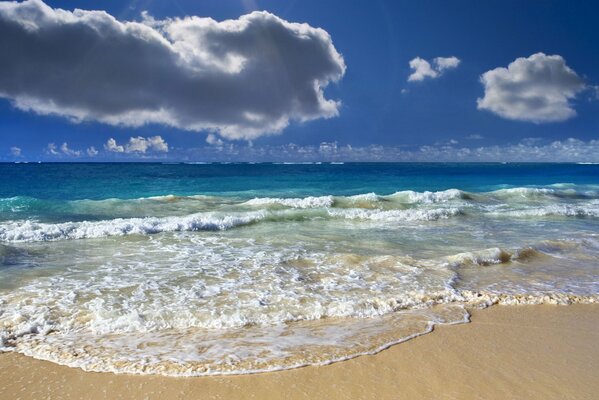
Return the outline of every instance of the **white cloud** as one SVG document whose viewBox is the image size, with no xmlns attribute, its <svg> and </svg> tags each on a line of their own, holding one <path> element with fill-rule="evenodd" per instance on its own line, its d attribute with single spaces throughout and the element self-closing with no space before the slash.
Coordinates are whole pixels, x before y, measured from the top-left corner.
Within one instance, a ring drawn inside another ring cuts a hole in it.
<svg viewBox="0 0 599 400">
<path fill-rule="evenodd" d="M 525 121 L 537 123 L 557 122 L 566 120 L 575 116 L 576 112 L 570 102 L 586 87 L 584 81 L 570 68 L 566 64 L 565 60 L 559 55 L 546 55 L 542 53 L 536 53 L 527 58 L 519 58 L 509 64 L 507 68 L 500 67 L 486 72 L 480 77 L 485 90 L 484 97 L 477 100 L 478 108 L 492 112 L 506 119 Z"/>
<path fill-rule="evenodd" d="M 47 148 L 46 146 L 45 152 L 50 155 L 62 157 L 63 156 L 78 157 L 81 155 L 81 151 L 71 149 L 65 141 L 64 143 L 58 146 L 54 143 L 48 143 Z"/>
<path fill-rule="evenodd" d="M 219 22 L 209 18 L 192 17 L 157 20 L 145 15 L 141 22 L 121 21 L 103 11 L 65 10 L 51 8 L 39 0 L 29 0 L 22 2 L 0 2 L 0 47 L 3 53 L 0 65 L 0 97 L 6 98 L 22 110 L 62 116 L 74 121 L 93 120 L 109 124 L 136 127 L 151 123 L 157 123 L 192 131 L 208 130 L 229 139 L 252 139 L 263 135 L 278 133 L 293 120 L 303 121 L 338 116 L 340 104 L 337 100 L 325 99 L 324 88 L 344 76 L 345 66 L 343 58 L 334 47 L 331 37 L 325 30 L 304 24 L 289 22 L 267 12 L 254 12 L 233 20 Z"/>
<path fill-rule="evenodd" d="M 67 143 L 65 141 L 60 147 L 60 151 L 65 155 L 70 156 L 77 157 L 81 155 L 81 151 L 75 150 L 69 148 Z"/>
<path fill-rule="evenodd" d="M 415 71 L 408 76 L 408 81 L 421 81 L 427 78 L 434 78 L 438 77 L 439 73 L 432 68 L 429 62 L 419 57 L 416 57 L 409 62 L 410 68 Z"/>
<path fill-rule="evenodd" d="M 319 145 L 310 145 L 302 146 L 291 143 L 277 146 L 250 146 L 231 143 L 221 147 L 207 146 L 200 148 L 182 150 L 177 156 L 179 160 L 198 161 L 290 161 L 297 162 L 342 161 L 425 162 L 437 161 L 442 162 L 599 162 L 599 140 L 590 140 L 586 141 L 574 138 L 552 141 L 540 138 L 525 138 L 518 142 L 499 145 L 463 145 L 449 141 L 418 147 L 378 145 L 358 146 L 344 145 L 334 142 L 324 142 Z"/>
<path fill-rule="evenodd" d="M 159 153 L 161 152 L 165 153 L 169 151 L 168 145 L 161 136 L 155 136 L 146 138 L 139 136 L 135 137 L 131 137 L 125 145 L 119 145 L 114 138 L 109 138 L 104 147 L 108 152 L 125 153 L 129 154 L 132 153 L 137 153 L 144 154 L 148 152 L 155 152 Z"/>
<path fill-rule="evenodd" d="M 427 60 L 417 57 L 413 59 L 409 62 L 410 67 L 413 71 L 408 78 L 408 82 L 417 81 L 422 81 L 428 78 L 433 79 L 440 77 L 445 70 L 456 68 L 461 62 L 456 56 L 452 56 L 450 57 L 437 57 L 433 59 L 434 68 Z"/>
<path fill-rule="evenodd" d="M 97 156 L 99 152 L 98 151 L 94 146 L 89 146 L 91 147 L 87 148 L 86 152 L 89 157 L 93 157 Z"/>
<path fill-rule="evenodd" d="M 454 56 L 450 56 L 452 57 L 437 57 L 433 60 L 436 66 L 437 71 L 441 72 L 445 70 L 450 69 L 456 68 L 460 64 L 461 60 Z"/>
<path fill-rule="evenodd" d="M 208 134 L 206 138 L 206 142 L 211 145 L 216 146 L 221 146 L 224 144 L 222 140 L 215 135 L 213 134 Z"/>
<path fill-rule="evenodd" d="M 17 157 L 21 156 L 22 150 L 21 148 L 15 146 L 11 146 L 13 147 L 10 147 L 10 152 L 13 156 Z"/>
<path fill-rule="evenodd" d="M 57 151 L 57 145 L 56 147 L 55 143 L 48 143 L 46 150 L 47 153 L 53 155 L 57 155 L 61 154 Z"/>
<path fill-rule="evenodd" d="M 110 152 L 123 153 L 124 151 L 124 147 L 120 145 L 117 144 L 115 139 L 113 138 L 109 138 L 104 146 L 105 150 L 109 151 Z"/>
</svg>

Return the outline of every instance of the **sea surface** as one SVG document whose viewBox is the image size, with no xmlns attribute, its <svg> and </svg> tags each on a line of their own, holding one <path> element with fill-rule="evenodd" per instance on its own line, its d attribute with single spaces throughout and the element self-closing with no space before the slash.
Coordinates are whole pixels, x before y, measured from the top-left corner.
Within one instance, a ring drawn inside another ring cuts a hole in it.
<svg viewBox="0 0 599 400">
<path fill-rule="evenodd" d="M 432 330 L 435 325 L 468 322 L 467 307 L 547 303 L 558 304 L 599 302 L 599 164 L 372 164 L 354 163 L 272 164 L 0 164 L 0 351 L 20 353 L 87 370 L 183 376 L 250 373 L 332 362 L 374 352 Z"/>
</svg>

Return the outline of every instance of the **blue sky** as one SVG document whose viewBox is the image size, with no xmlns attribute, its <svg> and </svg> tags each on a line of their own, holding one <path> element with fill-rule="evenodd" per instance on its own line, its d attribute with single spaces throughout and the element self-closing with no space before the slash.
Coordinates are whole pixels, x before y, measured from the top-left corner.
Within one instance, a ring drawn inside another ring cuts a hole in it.
<svg viewBox="0 0 599 400">
<path fill-rule="evenodd" d="M 62 161 L 171 159 L 176 160 L 352 159 L 393 160 L 454 160 L 493 161 L 526 159 L 529 152 L 537 155 L 531 160 L 594 161 L 599 147 L 599 51 L 599 28 L 596 23 L 599 6 L 590 2 L 544 1 L 235 1 L 46 1 L 49 8 L 103 10 L 119 21 L 142 21 L 144 10 L 155 21 L 187 16 L 210 17 L 217 21 L 237 18 L 256 10 L 267 10 L 285 23 L 304 23 L 327 32 L 343 62 L 330 66 L 326 55 L 302 53 L 297 69 L 313 68 L 323 79 L 324 100 L 301 105 L 301 110 L 282 107 L 269 116 L 269 124 L 260 126 L 210 116 L 209 111 L 193 120 L 196 111 L 174 117 L 179 122 L 171 123 L 155 118 L 132 124 L 106 114 L 113 111 L 86 110 L 81 118 L 61 114 L 62 104 L 54 102 L 53 92 L 25 92 L 27 84 L 0 87 L 0 93 L 7 93 L 0 101 L 0 160 L 58 160 Z M 410 61 L 418 57 L 429 63 L 435 77 L 407 81 L 412 72 Z M 510 68 L 508 78 L 493 73 L 487 87 L 480 81 L 484 73 L 507 67 L 521 57 L 523 62 Z M 456 57 L 460 63 L 441 71 L 434 66 L 436 57 Z M 249 76 L 268 87 L 269 74 Z M 70 92 L 83 91 L 88 81 L 64 89 Z M 52 56 L 60 61 L 61 51 L 67 44 L 58 43 Z M 181 101 L 194 102 L 193 93 L 182 100 L 172 93 L 177 108 Z M 270 88 L 257 101 L 269 105 Z M 106 64 L 111 68 L 121 62 L 115 54 Z M 293 84 L 285 95 L 300 98 Z M 548 65 L 551 74 L 535 73 Z M 216 84 L 212 98 L 223 93 Z M 52 112 L 39 112 L 52 102 Z M 251 60 L 269 66 L 271 60 Z M 524 81 L 518 79 L 522 70 L 528 74 Z M 476 104 L 488 94 L 484 107 Z M 63 68 L 66 80 L 73 72 Z M 44 59 L 39 66 L 55 65 Z M 294 48 L 282 56 L 293 57 Z M 16 16 L 5 14 L 5 23 Z M 149 57 L 146 64 L 161 59 Z M 114 90 L 115 98 L 126 98 Z M 30 100 L 23 105 L 21 94 Z M 159 81 L 161 75 L 147 77 Z M 513 106 L 525 98 L 520 108 Z M 315 34 L 315 40 L 328 40 Z M 233 114 L 244 109 L 231 109 Z M 114 138 L 112 147 L 106 143 Z"/>
</svg>

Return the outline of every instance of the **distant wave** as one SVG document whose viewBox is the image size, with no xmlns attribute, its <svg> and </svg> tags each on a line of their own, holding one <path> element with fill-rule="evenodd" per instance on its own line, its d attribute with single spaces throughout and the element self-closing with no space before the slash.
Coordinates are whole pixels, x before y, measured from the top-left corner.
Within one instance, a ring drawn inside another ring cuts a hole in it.
<svg viewBox="0 0 599 400">
<path fill-rule="evenodd" d="M 578 187 L 566 184 L 557 184 L 542 188 L 521 187 L 502 189 L 489 192 L 469 192 L 456 189 L 450 189 L 439 191 L 427 191 L 421 192 L 409 190 L 405 190 L 386 195 L 374 193 L 366 193 L 347 196 L 330 195 L 298 197 L 256 197 L 249 199 L 238 196 L 222 196 L 198 194 L 194 195 L 160 195 L 130 199 L 113 198 L 97 200 L 47 200 L 24 196 L 19 196 L 0 198 L 0 212 L 18 211 L 40 207 L 46 207 L 50 204 L 67 204 L 80 205 L 109 204 L 113 207 L 127 204 L 148 202 L 153 203 L 165 202 L 206 201 L 215 204 L 223 204 L 255 206 L 276 205 L 292 208 L 309 208 L 354 206 L 359 203 L 366 204 L 365 208 L 378 205 L 382 202 L 386 202 L 402 204 L 423 204 L 446 203 L 458 201 L 466 201 L 472 203 L 482 203 L 491 201 L 508 203 L 513 202 L 570 199 L 599 199 L 599 186 Z"/>
</svg>

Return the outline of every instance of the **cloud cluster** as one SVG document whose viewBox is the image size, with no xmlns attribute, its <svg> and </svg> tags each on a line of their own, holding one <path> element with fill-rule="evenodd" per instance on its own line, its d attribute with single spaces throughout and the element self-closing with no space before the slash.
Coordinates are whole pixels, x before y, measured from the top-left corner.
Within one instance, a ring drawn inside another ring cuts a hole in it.
<svg viewBox="0 0 599 400">
<path fill-rule="evenodd" d="M 484 86 L 484 96 L 476 101 L 480 110 L 487 110 L 507 119 L 540 123 L 564 121 L 575 116 L 576 112 L 570 102 L 582 91 L 586 88 L 584 81 L 567 65 L 563 57 L 559 55 L 546 55 L 542 53 L 536 53 L 527 58 L 519 58 L 509 64 L 507 68 L 500 67 L 486 72 L 481 76 L 481 81 Z"/>
<path fill-rule="evenodd" d="M 440 77 L 445 70 L 457 68 L 461 61 L 461 60 L 454 56 L 449 57 L 437 57 L 433 59 L 433 65 L 428 61 L 419 57 L 412 59 L 409 63 L 410 67 L 413 71 L 408 78 L 408 82 L 417 81 L 422 81 L 428 78 L 433 79 Z"/>
<path fill-rule="evenodd" d="M 304 121 L 338 116 L 339 102 L 325 98 L 323 90 L 330 83 L 339 80 L 345 73 L 344 60 L 333 45 L 330 35 L 325 30 L 302 24 L 289 22 L 267 12 L 254 12 L 236 19 L 218 22 L 210 18 L 191 17 L 156 20 L 146 15 L 141 22 L 121 21 L 103 11 L 65 10 L 51 8 L 40 0 L 29 0 L 22 2 L 0 2 L 0 47 L 3 51 L 0 66 L 0 96 L 8 99 L 21 110 L 63 116 L 75 121 L 90 120 L 111 124 L 135 127 L 150 123 L 156 123 L 193 131 L 208 130 L 228 139 L 252 139 L 262 135 L 280 132 L 292 120 Z"/>
<path fill-rule="evenodd" d="M 518 142 L 486 146 L 462 145 L 455 139 L 442 143 L 411 148 L 400 146 L 385 146 L 374 144 L 366 146 L 341 145 L 336 142 L 324 142 L 317 145 L 301 146 L 293 143 L 276 146 L 247 146 L 230 143 L 221 147 L 207 146 L 202 148 L 188 149 L 175 153 L 178 160 L 197 161 L 264 161 L 287 162 L 328 162 L 332 161 L 377 162 L 599 162 L 599 140 L 584 141 L 574 138 L 554 141 L 550 141 L 540 138 L 526 138 Z"/>
<path fill-rule="evenodd" d="M 147 152 L 166 153 L 170 150 L 168 145 L 161 136 L 154 136 L 145 138 L 141 136 L 131 137 L 128 142 L 123 145 L 119 145 L 114 138 L 108 139 L 104 146 L 105 150 L 109 152 L 132 154 L 130 153 L 146 154 Z"/>
<path fill-rule="evenodd" d="M 46 149 L 46 153 L 50 155 L 57 156 L 79 157 L 82 153 L 78 150 L 72 150 L 65 141 L 62 145 L 58 146 L 54 143 L 48 143 Z"/>
</svg>

